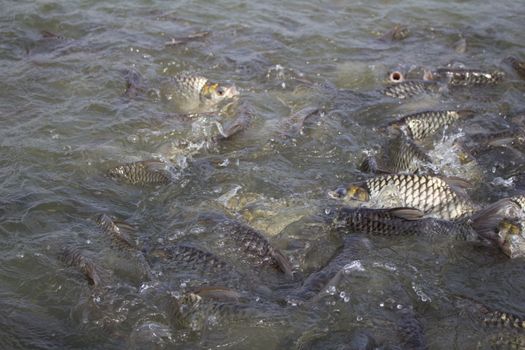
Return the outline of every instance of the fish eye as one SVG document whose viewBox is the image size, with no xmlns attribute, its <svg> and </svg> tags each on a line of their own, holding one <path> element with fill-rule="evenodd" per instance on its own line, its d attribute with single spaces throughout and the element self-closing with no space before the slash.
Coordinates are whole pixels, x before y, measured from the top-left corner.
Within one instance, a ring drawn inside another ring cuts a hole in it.
<svg viewBox="0 0 525 350">
<path fill-rule="evenodd" d="M 217 89 L 217 93 L 219 96 L 223 96 L 224 94 L 224 90 L 222 88 L 218 88 L 220 89 Z"/>
</svg>

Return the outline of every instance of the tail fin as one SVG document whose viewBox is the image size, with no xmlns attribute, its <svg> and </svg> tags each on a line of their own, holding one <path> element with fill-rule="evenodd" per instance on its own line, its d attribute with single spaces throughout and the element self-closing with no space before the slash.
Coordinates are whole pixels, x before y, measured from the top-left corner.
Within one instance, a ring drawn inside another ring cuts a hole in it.
<svg viewBox="0 0 525 350">
<path fill-rule="evenodd" d="M 497 236 L 498 226 L 502 219 L 516 216 L 519 211 L 521 210 L 518 204 L 509 198 L 504 198 L 475 213 L 471 218 L 472 222 L 472 226 L 477 233 L 482 237 L 493 241 L 497 240 Z"/>
</svg>

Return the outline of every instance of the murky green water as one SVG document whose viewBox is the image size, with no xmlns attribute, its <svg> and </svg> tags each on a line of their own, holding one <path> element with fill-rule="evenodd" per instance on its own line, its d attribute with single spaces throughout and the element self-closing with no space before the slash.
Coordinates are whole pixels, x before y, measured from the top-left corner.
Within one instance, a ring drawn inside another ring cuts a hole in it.
<svg viewBox="0 0 525 350">
<path fill-rule="evenodd" d="M 365 349 L 367 335 L 384 348 L 422 348 L 404 340 L 398 327 L 411 322 L 420 327 L 430 349 L 490 349 L 489 339 L 500 332 L 486 329 L 467 308 L 460 307 L 455 296 L 462 295 L 504 311 L 525 315 L 523 259 L 509 260 L 497 250 L 445 239 L 358 237 L 345 263 L 360 262 L 331 294 L 301 306 L 286 301 L 305 276 L 325 265 L 340 243 L 324 226 L 308 218 L 334 203 L 326 197 L 327 189 L 368 176 L 357 169 L 366 149 L 376 148 L 383 138 L 376 128 L 398 114 L 432 108 L 474 108 L 482 112 L 463 126 L 465 132 L 504 128 L 512 116 L 525 109 L 525 83 L 501 61 L 509 54 L 525 58 L 523 36 L 525 12 L 522 1 L 436 1 L 289 1 L 266 2 L 154 1 L 2 1 L 0 19 L 0 150 L 0 347 L 4 349 L 127 348 L 216 348 L 249 349 L 326 348 Z M 139 226 L 138 240 L 147 247 L 185 241 L 217 254 L 249 275 L 260 277 L 267 292 L 243 294 L 251 313 L 216 319 L 212 322 L 184 324 L 175 321 L 166 299 L 202 279 L 222 279 L 177 273 L 177 267 L 151 264 L 157 280 L 144 281 L 133 257 L 117 251 L 95 223 L 95 217 L 103 211 Z M 155 90 L 163 79 L 182 71 L 196 71 L 217 81 L 231 81 L 241 90 L 240 107 L 252 111 L 249 128 L 227 141 L 213 142 L 217 129 L 209 119 L 228 124 L 235 112 L 198 119 L 178 118 L 168 105 L 151 96 L 125 97 L 125 71 L 138 71 L 148 86 Z M 401 103 L 375 93 L 392 69 L 435 68 L 454 61 L 468 67 L 506 70 L 506 82 L 486 89 L 418 98 Z M 264 232 L 291 260 L 298 274 L 294 281 L 234 256 L 210 224 L 198 215 L 210 212 L 241 219 Z M 481 205 L 525 189 L 523 156 L 501 148 L 480 158 L 481 183 L 471 195 Z M 184 170 L 175 185 L 139 188 L 116 182 L 104 176 L 116 164 L 157 157 L 174 158 Z M 62 263 L 57 254 L 65 245 L 82 248 L 111 273 L 104 291 L 95 291 L 77 270 Z M 322 108 L 323 113 L 306 121 L 303 131 L 286 138 L 288 116 L 305 107 Z M 399 23 L 409 26 L 410 36 L 402 41 L 379 41 L 380 35 Z M 208 30 L 209 37 L 174 46 L 166 45 L 169 40 Z M 460 38 L 466 38 L 467 52 L 457 53 L 453 47 Z M 42 31 L 57 33 L 61 38 L 43 38 Z M 446 143 L 434 156 L 446 155 Z M 453 164 L 445 173 L 458 174 Z"/>
</svg>

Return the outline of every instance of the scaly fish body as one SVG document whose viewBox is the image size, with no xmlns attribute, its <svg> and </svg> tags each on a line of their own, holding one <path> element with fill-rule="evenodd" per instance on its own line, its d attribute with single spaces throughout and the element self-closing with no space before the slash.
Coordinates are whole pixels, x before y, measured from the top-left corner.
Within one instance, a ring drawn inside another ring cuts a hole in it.
<svg viewBox="0 0 525 350">
<path fill-rule="evenodd" d="M 418 235 L 448 237 L 453 237 L 460 240 L 477 240 L 479 237 L 467 221 L 452 222 L 452 221 L 429 218 L 423 218 L 423 212 L 412 208 L 403 208 L 381 209 L 343 207 L 338 210 L 332 224 L 337 228 L 342 228 L 351 232 L 359 232 L 369 234 L 395 236 L 405 236 Z"/>
<path fill-rule="evenodd" d="M 439 84 L 433 81 L 415 80 L 406 80 L 401 82 L 388 85 L 388 86 L 383 89 L 382 93 L 387 96 L 402 99 L 408 98 L 423 94 L 431 93 L 435 93 L 439 91 Z"/>
<path fill-rule="evenodd" d="M 443 127 L 450 125 L 461 119 L 465 119 L 473 116 L 475 112 L 470 110 L 444 110 L 442 111 L 425 111 L 407 115 L 389 124 L 389 126 L 397 127 L 406 131 L 409 136 L 415 140 L 420 140 L 426 137 L 434 134 Z"/>
<path fill-rule="evenodd" d="M 366 202 L 378 208 L 406 207 L 418 209 L 427 215 L 431 215 L 437 218 L 448 220 L 458 219 L 472 213 L 475 209 L 471 201 L 461 196 L 450 184 L 456 187 L 465 186 L 465 182 L 453 179 L 445 180 L 437 176 L 425 175 L 412 175 L 397 174 L 380 176 L 369 179 L 362 183 L 351 184 L 346 187 L 341 187 L 328 193 L 332 198 Z"/>
<path fill-rule="evenodd" d="M 425 152 L 402 132 L 398 132 L 398 134 L 388 139 L 387 143 L 383 146 L 384 154 L 383 152 L 377 160 L 375 157 L 369 157 L 362 163 L 361 168 L 363 171 L 367 171 L 379 173 L 399 173 L 404 172 L 413 173 L 418 172 L 424 163 L 431 164 L 431 160 Z"/>
<path fill-rule="evenodd" d="M 135 227 L 124 222 L 114 220 L 105 214 L 101 214 L 96 218 L 97 223 L 102 229 L 111 239 L 118 248 L 128 253 L 136 259 L 144 275 L 146 275 L 149 280 L 154 280 L 155 278 L 152 271 L 143 254 L 140 250 L 137 242 L 133 239 L 132 235 L 136 233 L 136 229 Z"/>
<path fill-rule="evenodd" d="M 130 235 L 130 233 L 136 230 L 134 227 L 126 223 L 113 221 L 109 216 L 105 214 L 101 214 L 96 219 L 97 223 L 103 230 L 116 244 L 125 249 L 133 250 L 137 250 L 137 244 L 133 240 Z"/>
<path fill-rule="evenodd" d="M 438 78 L 446 81 L 448 85 L 453 86 L 487 85 L 495 84 L 500 82 L 505 78 L 505 73 L 501 71 L 495 71 L 491 72 L 471 69 L 451 68 L 440 68 L 436 70 L 435 74 Z"/>
<path fill-rule="evenodd" d="M 68 247 L 62 250 L 59 257 L 64 263 L 68 265 L 77 267 L 80 271 L 87 279 L 89 284 L 97 287 L 101 285 L 101 276 L 99 267 L 94 263 L 94 261 L 77 248 Z"/>
<path fill-rule="evenodd" d="M 210 298 L 209 296 L 191 292 L 186 292 L 178 298 L 173 298 L 171 308 L 171 315 L 177 324 L 183 326 L 189 326 L 194 330 L 201 330 L 210 324 L 214 325 L 226 321 L 230 323 L 240 322 L 245 323 L 251 320 L 259 320 L 263 319 L 274 320 L 277 318 L 287 318 L 281 312 L 270 304 L 264 305 L 264 308 L 244 302 L 234 301 L 219 301 L 215 298 Z"/>
<path fill-rule="evenodd" d="M 178 267 L 193 270 L 214 272 L 223 271 L 231 269 L 230 265 L 218 257 L 213 254 L 191 246 L 179 244 L 171 247 L 156 248 L 151 251 L 150 255 L 161 259 L 175 262 Z"/>
<path fill-rule="evenodd" d="M 203 113 L 208 112 L 212 112 L 218 108 L 221 103 L 233 99 L 239 94 L 234 85 L 228 86 L 213 82 L 202 76 L 183 73 L 174 77 L 166 84 L 161 89 L 161 94 L 166 101 L 173 102 L 181 112 L 199 112 Z"/>
<path fill-rule="evenodd" d="M 218 225 L 217 229 L 221 232 L 225 232 L 227 236 L 231 237 L 236 242 L 241 245 L 245 252 L 259 259 L 262 264 L 268 264 L 278 269 L 288 276 L 292 276 L 292 267 L 290 262 L 287 257 L 283 255 L 280 251 L 272 246 L 266 237 L 260 232 L 242 223 L 231 220 L 226 220 Z"/>
<path fill-rule="evenodd" d="M 168 184 L 172 182 L 175 176 L 172 173 L 169 165 L 159 160 L 148 160 L 129 163 L 118 166 L 109 170 L 109 176 L 115 179 L 122 180 L 135 185 L 162 184 Z"/>
</svg>

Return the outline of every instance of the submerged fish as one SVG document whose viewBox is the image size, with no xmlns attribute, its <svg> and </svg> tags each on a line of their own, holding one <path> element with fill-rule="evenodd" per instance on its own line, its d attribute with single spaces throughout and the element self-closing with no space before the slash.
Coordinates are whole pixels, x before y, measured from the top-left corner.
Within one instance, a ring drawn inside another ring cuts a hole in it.
<svg viewBox="0 0 525 350">
<path fill-rule="evenodd" d="M 517 73 L 524 79 L 525 79 L 525 61 L 520 60 L 515 57 L 511 56 L 509 57 L 507 57 L 504 61 L 508 62 Z"/>
<path fill-rule="evenodd" d="M 379 40 L 384 41 L 399 41 L 404 39 L 408 37 L 410 32 L 407 26 L 397 24 L 391 29 L 383 34 L 379 39 Z"/>
<path fill-rule="evenodd" d="M 391 84 L 386 87 L 382 91 L 382 93 L 387 96 L 402 99 L 413 97 L 418 95 L 430 93 L 435 93 L 439 92 L 440 88 L 439 84 L 435 81 L 415 80 L 405 80 L 398 83 Z"/>
<path fill-rule="evenodd" d="M 130 234 L 136 231 L 136 228 L 124 222 L 120 222 L 114 221 L 107 214 L 102 214 L 97 217 L 96 221 L 106 234 L 119 246 L 125 249 L 137 250 L 137 244 L 133 240 Z"/>
<path fill-rule="evenodd" d="M 459 120 L 463 120 L 471 117 L 475 115 L 475 112 L 471 110 L 443 110 L 439 111 L 424 111 L 406 115 L 395 121 L 393 121 L 387 125 L 404 130 L 412 138 L 416 140 L 420 140 L 426 137 L 434 134 L 443 127 L 450 125 Z"/>
<path fill-rule="evenodd" d="M 344 199 L 352 201 L 367 202 L 373 206 L 379 208 L 408 207 L 420 210 L 426 215 L 431 215 L 437 218 L 449 220 L 458 219 L 474 212 L 474 205 L 461 191 L 470 185 L 463 180 L 454 178 L 444 178 L 428 175 L 411 175 L 397 174 L 391 175 L 378 176 L 359 183 L 353 183 L 329 192 L 329 196 L 336 199 Z"/>
<path fill-rule="evenodd" d="M 268 264 L 278 269 L 286 275 L 291 276 L 293 275 L 291 263 L 286 256 L 282 254 L 279 250 L 273 247 L 266 237 L 260 232 L 242 223 L 231 220 L 226 220 L 218 225 L 217 229 L 221 232 L 225 232 L 229 237 L 242 246 L 245 252 L 260 259 L 262 264 Z"/>
<path fill-rule="evenodd" d="M 221 259 L 213 254 L 189 245 L 178 244 L 174 246 L 168 247 L 155 248 L 148 254 L 154 257 L 175 262 L 178 267 L 185 269 L 215 272 L 232 269 L 230 265 Z"/>
<path fill-rule="evenodd" d="M 197 292 L 187 292 L 176 298 L 172 298 L 171 309 L 171 316 L 178 325 L 191 327 L 193 330 L 198 331 L 203 329 L 210 325 L 216 325 L 228 320 L 228 324 L 239 322 L 245 323 L 257 320 L 254 322 L 261 322 L 266 319 L 273 321 L 279 321 L 287 316 L 272 304 L 260 303 L 252 305 L 247 302 L 242 302 L 236 298 L 216 299 L 217 295 L 213 295 L 209 293 Z M 235 290 L 229 290 L 227 294 L 236 294 Z"/>
<path fill-rule="evenodd" d="M 504 147 L 514 151 L 521 156 L 525 156 L 519 151 L 513 148 L 516 146 L 520 146 L 525 145 L 524 129 L 520 127 L 489 133 L 481 133 L 470 135 L 468 140 L 458 143 L 463 153 L 464 151 L 466 156 L 475 157 L 493 148 L 500 147 Z"/>
<path fill-rule="evenodd" d="M 387 142 L 383 147 L 384 152 L 376 159 L 376 157 L 367 157 L 361 165 L 361 170 L 377 173 L 398 173 L 405 172 L 414 173 L 419 171 L 424 163 L 429 164 L 433 162 L 425 152 L 402 132 L 398 132 L 392 137 L 388 138 Z"/>
<path fill-rule="evenodd" d="M 133 238 L 132 235 L 136 233 L 137 229 L 133 226 L 127 223 L 120 221 L 116 221 L 105 214 L 101 214 L 96 219 L 97 223 L 102 229 L 111 239 L 119 249 L 123 250 L 132 255 L 137 261 L 141 270 L 148 279 L 154 280 L 155 278 L 151 269 L 137 243 Z"/>
<path fill-rule="evenodd" d="M 94 262 L 94 261 L 77 248 L 67 247 L 62 250 L 59 257 L 64 263 L 68 265 L 77 267 L 84 275 L 88 281 L 89 284 L 96 287 L 101 285 L 101 281 L 100 270 L 98 266 Z"/>
<path fill-rule="evenodd" d="M 492 349 L 525 349 L 525 319 L 517 314 L 506 312 L 489 307 L 477 301 L 465 296 L 458 296 L 461 301 L 460 307 L 465 308 L 479 320 L 491 334 L 487 339 Z M 468 301 L 467 305 L 464 301 Z"/>
<path fill-rule="evenodd" d="M 197 75 L 182 73 L 170 79 L 170 81 L 161 87 L 161 94 L 164 99 L 169 102 L 175 104 L 176 108 L 181 112 L 190 113 L 201 113 L 217 111 L 221 104 L 227 102 L 240 94 L 234 85 L 224 85 L 211 81 L 204 77 Z"/>
<path fill-rule="evenodd" d="M 505 73 L 501 71 L 494 71 L 490 72 L 486 71 L 470 69 L 454 68 L 439 68 L 433 74 L 435 77 L 444 81 L 451 86 L 487 85 L 494 84 L 501 82 L 505 78 Z"/>
<path fill-rule="evenodd" d="M 160 184 L 168 184 L 176 180 L 175 170 L 171 166 L 164 162 L 159 160 L 152 159 L 148 160 L 140 161 L 124 164 L 111 169 L 108 172 L 109 176 L 115 179 L 122 180 L 135 185 Z"/>
</svg>

